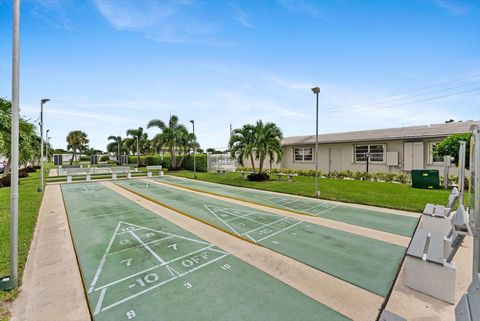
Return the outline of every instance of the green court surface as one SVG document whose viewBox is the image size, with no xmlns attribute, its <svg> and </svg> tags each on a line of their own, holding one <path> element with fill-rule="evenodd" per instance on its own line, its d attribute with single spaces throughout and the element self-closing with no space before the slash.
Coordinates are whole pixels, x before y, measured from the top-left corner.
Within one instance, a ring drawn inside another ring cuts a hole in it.
<svg viewBox="0 0 480 321">
<path fill-rule="evenodd" d="M 388 294 L 404 256 L 405 248 L 400 246 L 318 225 L 231 203 L 191 192 L 140 180 L 122 180 L 114 183 L 120 186 L 217 227 L 223 230 L 254 242 L 297 260 L 346 281 L 384 297 Z"/>
<path fill-rule="evenodd" d="M 61 185 L 75 247 L 79 261 L 91 311 L 96 321 L 147 320 L 232 320 L 236 321 L 249 320 L 349 320 L 343 316 L 213 245 L 208 243 L 105 187 L 97 183 Z"/>
<path fill-rule="evenodd" d="M 224 196 L 268 206 L 299 212 L 306 214 L 330 219 L 364 227 L 387 232 L 411 237 L 415 229 L 418 222 L 417 218 L 393 214 L 385 212 L 365 209 L 344 205 L 335 204 L 315 199 L 309 199 L 305 197 L 297 197 L 284 194 L 285 195 L 274 194 L 258 190 L 206 182 L 190 179 L 181 178 L 172 176 L 164 176 L 155 180 L 167 183 Z"/>
</svg>

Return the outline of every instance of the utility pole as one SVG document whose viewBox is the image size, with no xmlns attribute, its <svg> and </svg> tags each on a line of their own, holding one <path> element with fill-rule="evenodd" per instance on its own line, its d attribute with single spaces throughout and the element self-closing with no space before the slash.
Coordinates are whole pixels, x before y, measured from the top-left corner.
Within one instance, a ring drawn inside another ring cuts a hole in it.
<svg viewBox="0 0 480 321">
<path fill-rule="evenodd" d="M 193 126 L 193 131 L 194 139 L 193 150 L 194 156 L 193 154 L 194 168 L 194 178 L 198 178 L 196 176 L 196 143 L 195 128 L 195 124 L 194 120 L 190 120 Z"/>
<path fill-rule="evenodd" d="M 11 215 L 10 226 L 10 240 L 11 244 L 10 259 L 10 284 L 13 289 L 18 286 L 18 196 L 19 198 L 18 189 L 19 157 L 19 66 L 20 36 L 20 0 L 13 0 L 13 27 L 12 60 L 12 107 L 11 142 L 11 153 L 10 157 L 11 169 L 11 198 L 10 211 Z"/>
<path fill-rule="evenodd" d="M 41 101 L 40 116 L 40 126 L 41 146 L 41 154 L 40 158 L 41 168 L 41 172 L 40 177 L 41 175 L 40 183 L 40 187 L 38 188 L 38 192 L 42 192 L 43 191 L 44 181 L 44 149 L 43 128 L 43 105 L 47 102 L 51 100 L 49 99 L 42 99 Z"/>
<path fill-rule="evenodd" d="M 315 87 L 311 89 L 316 96 L 316 133 L 315 154 L 315 197 L 318 198 L 320 197 L 320 193 L 318 189 L 318 122 L 319 102 L 319 97 L 320 89 L 319 87 Z"/>
</svg>

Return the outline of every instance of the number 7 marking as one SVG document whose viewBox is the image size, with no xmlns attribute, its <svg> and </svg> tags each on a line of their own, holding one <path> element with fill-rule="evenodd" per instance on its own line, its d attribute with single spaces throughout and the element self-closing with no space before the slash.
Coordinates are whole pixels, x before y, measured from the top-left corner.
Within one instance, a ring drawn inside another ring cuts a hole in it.
<svg viewBox="0 0 480 321">
<path fill-rule="evenodd" d="M 126 266 L 130 266 L 131 264 L 132 258 L 127 259 L 123 260 L 122 259 L 121 263 L 126 263 Z"/>
</svg>

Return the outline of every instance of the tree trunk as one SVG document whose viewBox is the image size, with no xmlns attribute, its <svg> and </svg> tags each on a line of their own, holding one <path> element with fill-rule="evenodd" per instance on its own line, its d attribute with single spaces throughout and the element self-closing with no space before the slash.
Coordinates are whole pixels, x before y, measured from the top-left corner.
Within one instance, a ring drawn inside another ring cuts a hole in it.
<svg viewBox="0 0 480 321">
<path fill-rule="evenodd" d="M 4 169 L 4 171 L 2 177 L 6 177 L 9 173 L 10 169 L 10 157 L 7 161 L 6 165 Z"/>
<path fill-rule="evenodd" d="M 76 155 L 76 151 L 74 148 L 72 157 L 70 161 L 70 165 L 72 165 L 74 160 L 75 160 Z"/>
<path fill-rule="evenodd" d="M 172 169 L 176 169 L 176 161 L 175 148 L 171 148 L 170 151 L 171 159 Z"/>
<path fill-rule="evenodd" d="M 252 169 L 254 173 L 256 172 L 254 160 L 253 154 L 251 151 L 250 156 L 252 165 Z"/>
<path fill-rule="evenodd" d="M 259 172 L 261 173 L 263 169 L 264 160 L 265 158 L 261 156 L 260 155 L 259 168 Z"/>
</svg>

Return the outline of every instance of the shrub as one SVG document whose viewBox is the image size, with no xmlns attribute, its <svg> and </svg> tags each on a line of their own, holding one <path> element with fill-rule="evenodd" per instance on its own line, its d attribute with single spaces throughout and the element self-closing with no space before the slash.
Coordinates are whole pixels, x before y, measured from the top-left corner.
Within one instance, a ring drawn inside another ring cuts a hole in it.
<svg viewBox="0 0 480 321">
<path fill-rule="evenodd" d="M 37 170 L 41 169 L 41 166 L 37 165 L 33 166 L 33 168 Z"/>
<path fill-rule="evenodd" d="M 110 159 L 111 158 L 107 155 L 103 155 L 100 157 L 100 161 L 104 162 L 108 162 Z"/>
<path fill-rule="evenodd" d="M 27 166 L 25 169 L 27 173 L 31 173 L 36 172 L 36 169 L 35 168 L 31 166 Z"/>
<path fill-rule="evenodd" d="M 19 178 L 25 178 L 29 176 L 27 171 L 24 167 L 23 169 L 20 169 L 19 172 Z"/>
<path fill-rule="evenodd" d="M 90 161 L 90 157 L 86 156 L 81 156 L 80 159 L 80 161 Z"/>
<path fill-rule="evenodd" d="M 4 187 L 12 186 L 11 185 L 11 177 L 9 173 L 7 176 L 1 177 L 0 182 L 0 184 Z"/>
<path fill-rule="evenodd" d="M 247 176 L 247 179 L 251 181 L 262 181 L 269 180 L 270 178 L 270 177 L 267 173 L 263 172 L 261 173 L 252 173 Z"/>
<path fill-rule="evenodd" d="M 199 172 L 207 172 L 208 168 L 207 155 L 205 154 L 197 154 L 195 158 L 196 166 L 196 170 Z M 186 159 L 185 159 L 182 167 L 185 169 L 189 170 L 193 170 L 194 159 L 193 155 L 188 155 Z"/>
</svg>

